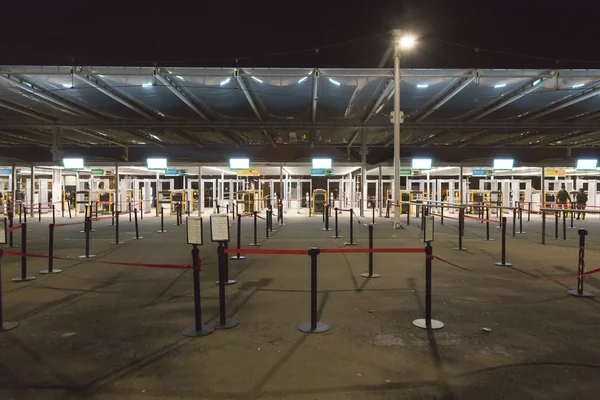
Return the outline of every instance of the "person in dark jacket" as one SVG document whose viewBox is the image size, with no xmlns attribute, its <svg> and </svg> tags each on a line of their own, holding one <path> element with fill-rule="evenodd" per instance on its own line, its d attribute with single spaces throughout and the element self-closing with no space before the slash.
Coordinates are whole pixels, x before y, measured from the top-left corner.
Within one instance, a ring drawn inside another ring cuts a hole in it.
<svg viewBox="0 0 600 400">
<path fill-rule="evenodd" d="M 578 194 L 577 192 L 575 196 L 576 204 L 577 209 L 581 210 L 585 210 L 588 199 L 588 197 L 583 188 L 580 188 Z M 577 218 L 577 220 L 579 220 L 582 214 L 584 214 L 583 215 L 582 219 L 585 220 L 585 213 L 579 212 Z"/>
</svg>

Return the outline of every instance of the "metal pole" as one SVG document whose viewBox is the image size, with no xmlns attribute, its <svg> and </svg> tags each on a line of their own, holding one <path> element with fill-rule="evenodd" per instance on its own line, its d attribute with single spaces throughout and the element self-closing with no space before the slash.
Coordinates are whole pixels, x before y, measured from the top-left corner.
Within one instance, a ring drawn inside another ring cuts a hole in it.
<svg viewBox="0 0 600 400">
<path fill-rule="evenodd" d="M 489 216 L 489 205 L 486 205 L 486 240 L 488 241 L 490 241 L 495 240 L 490 238 L 490 229 Z"/>
<path fill-rule="evenodd" d="M 365 217 L 365 207 L 367 198 L 368 190 L 366 170 L 367 166 L 367 154 L 366 131 L 363 129 L 361 129 L 361 190 L 360 209 L 359 207 L 361 217 Z"/>
<path fill-rule="evenodd" d="M 200 284 L 200 269 L 198 264 L 199 254 L 199 250 L 197 245 L 193 245 L 192 252 L 193 263 L 194 307 L 194 326 L 192 327 L 184 328 L 181 333 L 185 336 L 195 337 L 200 336 L 205 336 L 211 333 L 215 330 L 212 326 L 210 327 L 202 324 L 201 307 Z"/>
<path fill-rule="evenodd" d="M 350 220 L 350 238 L 349 242 L 345 242 L 344 245 L 350 245 L 348 246 L 356 245 L 356 243 L 354 243 L 353 232 L 353 209 L 351 208 L 349 212 Z"/>
<path fill-rule="evenodd" d="M 164 210 L 161 204 L 160 211 L 161 225 L 161 229 L 157 232 L 162 233 L 166 232 L 166 230 L 164 230 Z"/>
<path fill-rule="evenodd" d="M 558 240 L 559 236 L 558 230 L 559 222 L 559 213 L 557 212 L 555 212 L 555 240 Z"/>
<path fill-rule="evenodd" d="M 40 201 L 38 204 L 38 222 L 41 222 L 41 208 L 42 204 Z"/>
<path fill-rule="evenodd" d="M 2 292 L 2 279 L 1 274 L 2 266 L 3 250 L 4 249 L 0 248 L 0 333 L 3 332 L 16 328 L 19 324 L 16 322 L 12 322 L 4 321 L 3 316 Z M 13 169 L 14 171 L 14 166 Z"/>
<path fill-rule="evenodd" d="M 382 180 L 382 169 L 381 164 L 378 169 L 379 175 L 379 183 L 377 191 L 379 192 L 377 207 L 379 208 L 379 215 L 380 219 L 382 217 L 382 213 L 384 197 L 384 192 Z"/>
<path fill-rule="evenodd" d="M 9 228 L 13 228 L 14 220 L 14 211 L 10 210 L 9 211 L 8 215 L 9 223 Z M 9 234 L 9 247 L 14 247 L 13 238 L 13 231 L 11 230 Z M 14 209 L 15 204 L 13 200 L 12 205 Z"/>
<path fill-rule="evenodd" d="M 219 319 L 211 323 L 215 329 L 227 329 L 232 328 L 238 325 L 238 321 L 226 317 L 226 295 L 225 286 L 227 282 L 225 247 L 224 246 L 224 242 L 220 241 L 218 247 L 219 283 Z"/>
<path fill-rule="evenodd" d="M 373 273 L 373 251 L 369 252 L 368 257 L 368 272 L 366 273 L 362 273 L 361 276 L 365 278 L 376 278 L 380 277 L 380 274 Z M 374 229 L 373 225 L 369 225 L 368 227 L 369 231 L 369 249 L 371 250 L 374 248 L 373 239 L 373 229 Z"/>
<path fill-rule="evenodd" d="M 62 271 L 59 269 L 55 269 L 54 270 L 53 265 L 54 237 L 54 233 L 55 225 L 53 224 L 49 224 L 49 239 L 48 262 L 48 268 L 49 269 L 40 271 L 40 274 L 50 274 L 59 273 Z"/>
<path fill-rule="evenodd" d="M 34 211 L 33 207 L 34 199 L 34 186 L 35 188 L 34 181 L 35 179 L 34 166 L 35 165 L 31 164 L 31 185 L 30 200 L 31 210 L 30 208 L 31 218 L 35 217 L 34 216 Z"/>
<path fill-rule="evenodd" d="M 563 211 L 562 216 L 562 220 L 563 236 L 563 240 L 566 240 L 566 211 Z"/>
<path fill-rule="evenodd" d="M 333 238 L 341 238 L 340 234 L 339 236 L 338 221 L 338 209 L 336 206 L 334 210 L 335 212 L 335 236 L 334 234 Z"/>
<path fill-rule="evenodd" d="M 462 205 L 464 196 L 463 195 L 463 172 L 463 168 L 462 164 L 459 168 L 459 204 Z"/>
<path fill-rule="evenodd" d="M 137 208 L 134 208 L 134 213 L 135 231 L 136 237 L 133 239 L 139 240 L 144 238 L 139 236 L 138 219 L 137 212 Z"/>
<path fill-rule="evenodd" d="M 241 214 L 238 213 L 237 224 L 237 241 L 236 245 L 237 251 L 236 255 L 231 257 L 231 259 L 236 260 L 240 260 L 245 259 L 245 256 L 244 256 L 240 254 L 241 242 L 241 222 L 242 218 Z"/>
<path fill-rule="evenodd" d="M 431 297 L 432 285 L 432 250 L 431 243 L 427 241 L 426 248 L 426 311 L 425 320 L 427 328 L 431 328 L 432 310 L 432 301 Z"/>
<path fill-rule="evenodd" d="M 12 279 L 15 282 L 20 282 L 29 281 L 37 278 L 34 276 L 27 276 L 27 224 L 24 222 L 21 226 L 21 277 Z"/>
<path fill-rule="evenodd" d="M 542 244 L 545 244 L 545 238 L 546 220 L 546 212 L 544 211 L 542 211 Z"/>
<path fill-rule="evenodd" d="M 325 222 L 325 226 L 322 230 L 329 231 L 331 230 L 329 226 L 329 205 L 325 205 L 324 208 L 325 211 L 324 216 Z M 337 217 L 337 208 L 335 208 L 336 212 L 336 219 Z"/>
<path fill-rule="evenodd" d="M 400 181 L 401 155 L 400 142 L 401 138 L 400 133 L 400 83 L 401 79 L 400 72 L 400 61 L 401 55 L 399 39 L 400 41 L 400 32 L 396 31 L 394 34 L 394 114 L 393 122 L 394 140 L 394 153 L 393 174 L 394 190 L 393 197 L 396 201 L 394 207 L 394 220 L 393 229 L 401 229 L 400 214 L 400 206 L 399 202 L 401 199 L 399 198 L 400 190 Z"/>
<path fill-rule="evenodd" d="M 584 229 L 578 229 L 579 239 L 579 245 L 578 268 L 578 275 L 577 290 L 569 290 L 567 293 L 573 296 L 580 297 L 594 297 L 591 293 L 584 291 L 584 284 L 585 264 L 584 256 L 585 254 L 585 237 L 588 232 Z"/>
<path fill-rule="evenodd" d="M 501 251 L 501 262 L 496 262 L 495 265 L 500 266 L 512 266 L 512 264 L 507 262 L 506 261 L 506 230 L 507 218 L 503 216 L 502 221 L 502 230 Z"/>
<path fill-rule="evenodd" d="M 250 246 L 259 246 L 262 244 L 257 242 L 257 216 L 258 212 L 254 210 L 253 215 L 253 231 L 254 239 L 253 243 L 250 244 Z"/>
<path fill-rule="evenodd" d="M 311 248 L 307 251 L 311 259 L 311 319 L 309 323 L 303 323 L 299 325 L 299 330 L 306 333 L 320 333 L 329 330 L 328 325 L 317 321 L 318 314 L 317 305 L 317 258 L 321 251 L 317 248 Z"/>
<path fill-rule="evenodd" d="M 516 217 L 517 213 L 516 208 L 513 208 L 513 215 L 512 232 L 512 236 L 515 237 L 516 235 Z"/>
</svg>

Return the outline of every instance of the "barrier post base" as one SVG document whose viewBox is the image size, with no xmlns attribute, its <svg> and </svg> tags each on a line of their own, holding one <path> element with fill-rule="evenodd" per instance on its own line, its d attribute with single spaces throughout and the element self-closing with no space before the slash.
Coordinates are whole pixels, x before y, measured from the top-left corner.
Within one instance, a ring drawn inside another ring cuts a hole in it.
<svg viewBox="0 0 600 400">
<path fill-rule="evenodd" d="M 466 248 L 455 248 L 452 250 L 459 251 L 468 251 L 468 249 Z M 491 240 L 493 240 L 492 238 Z"/>
<path fill-rule="evenodd" d="M 305 333 L 320 333 L 325 332 L 329 330 L 329 326 L 325 323 L 317 322 L 316 328 L 313 331 L 311 328 L 311 323 L 309 322 L 299 324 L 298 329 L 301 331 Z"/>
<path fill-rule="evenodd" d="M 168 231 L 166 230 L 159 230 L 156 232 L 161 233 L 165 233 Z"/>
<path fill-rule="evenodd" d="M 323 231 L 330 231 L 333 229 L 329 228 L 322 228 Z"/>
<path fill-rule="evenodd" d="M 569 295 L 577 297 L 584 297 L 588 298 L 595 297 L 591 293 L 583 291 L 580 295 L 576 289 L 573 289 L 573 290 L 566 291 Z"/>
<path fill-rule="evenodd" d="M 516 234 L 526 234 L 526 232 L 516 232 Z"/>
<path fill-rule="evenodd" d="M 263 244 L 261 243 L 250 243 L 249 246 L 256 247 L 260 246 Z"/>
<path fill-rule="evenodd" d="M 486 241 L 493 241 L 496 239 L 491 238 L 489 239 L 483 239 Z"/>
<path fill-rule="evenodd" d="M 500 262 L 496 262 L 495 265 L 498 266 L 511 267 L 512 265 L 511 263 L 507 262 L 504 263 Z"/>
<path fill-rule="evenodd" d="M 340 235 L 336 236 L 332 236 L 332 238 L 336 238 L 337 239 L 342 238 L 342 236 L 338 236 Z"/>
<path fill-rule="evenodd" d="M 3 332 L 11 330 L 19 326 L 19 323 L 17 322 L 5 322 L 1 325 L 0 326 L 0 332 Z"/>
<path fill-rule="evenodd" d="M 228 279 L 230 280 L 225 281 L 225 285 L 232 285 L 237 283 L 237 281 L 232 279 Z M 219 281 L 217 281 L 216 284 L 219 284 Z"/>
<path fill-rule="evenodd" d="M 140 240 L 144 238 L 142 237 L 135 237 L 131 239 L 135 240 Z"/>
<path fill-rule="evenodd" d="M 92 258 L 96 257 L 96 255 L 92 255 L 90 254 L 89 256 L 83 255 L 79 256 L 80 259 Z"/>
<path fill-rule="evenodd" d="M 344 245 L 347 246 L 354 246 L 358 244 L 356 243 L 344 242 Z"/>
<path fill-rule="evenodd" d="M 218 330 L 222 330 L 229 329 L 233 328 L 239 324 L 240 323 L 236 320 L 231 318 L 226 318 L 225 323 L 221 324 L 219 319 L 210 322 L 209 325 L 211 327 Z"/>
<path fill-rule="evenodd" d="M 444 324 L 440 321 L 431 319 L 431 325 L 429 326 L 428 327 L 425 319 L 417 319 L 413 321 L 413 325 L 414 325 L 419 328 L 424 329 L 430 329 L 435 330 L 440 329 L 444 327 Z"/>
<path fill-rule="evenodd" d="M 196 327 L 188 327 L 184 328 L 181 332 L 182 335 L 188 337 L 193 337 L 206 336 L 214 332 L 215 328 L 211 326 L 205 325 L 201 325 L 200 330 L 196 330 Z"/>
<path fill-rule="evenodd" d="M 123 242 L 112 242 L 109 244 L 114 245 L 121 245 L 125 243 Z"/>
<path fill-rule="evenodd" d="M 62 272 L 62 270 L 58 269 L 53 269 L 52 271 L 45 269 L 47 270 L 42 270 L 38 273 L 43 274 L 56 274 Z"/>
<path fill-rule="evenodd" d="M 361 277 L 368 278 L 378 278 L 382 275 L 375 273 L 371 275 L 368 274 L 370 273 L 363 273 L 362 272 Z"/>
<path fill-rule="evenodd" d="M 242 255 L 236 256 L 238 255 L 233 255 L 235 256 L 230 257 L 230 259 L 235 260 L 241 260 L 246 259 L 246 257 Z"/>
<path fill-rule="evenodd" d="M 12 281 L 15 282 L 23 282 L 35 280 L 37 278 L 34 276 L 28 276 L 24 278 L 18 277 L 20 278 L 13 278 Z"/>
</svg>

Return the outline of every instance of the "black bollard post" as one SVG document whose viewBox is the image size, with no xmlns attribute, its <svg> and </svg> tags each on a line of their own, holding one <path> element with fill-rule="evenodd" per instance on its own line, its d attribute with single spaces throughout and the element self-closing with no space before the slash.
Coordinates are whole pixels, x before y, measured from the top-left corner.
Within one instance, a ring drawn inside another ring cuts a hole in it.
<svg viewBox="0 0 600 400">
<path fill-rule="evenodd" d="M 515 237 L 516 235 L 516 217 L 517 213 L 516 208 L 513 208 L 513 215 L 512 232 L 512 236 Z"/>
<path fill-rule="evenodd" d="M 281 226 L 285 225 L 284 222 L 283 208 L 283 204 L 282 202 L 279 206 L 280 226 L 281 224 Z"/>
<path fill-rule="evenodd" d="M 162 233 L 166 232 L 168 231 L 164 230 L 164 210 L 162 206 L 161 205 L 160 211 L 161 225 L 161 229 L 157 232 Z"/>
<path fill-rule="evenodd" d="M 143 220 L 144 211 L 143 210 L 143 201 L 139 201 L 140 211 L 140 219 Z"/>
<path fill-rule="evenodd" d="M 227 256 L 224 256 L 224 260 L 225 280 L 225 284 L 227 285 L 231 285 L 237 283 L 237 281 L 232 279 L 229 279 L 229 273 L 228 262 L 229 260 Z M 228 241 L 224 241 L 224 250 L 228 249 Z"/>
<path fill-rule="evenodd" d="M 48 263 L 48 268 L 49 269 L 40 271 L 40 274 L 53 274 L 62 272 L 62 270 L 53 268 L 53 262 L 54 240 L 54 233 L 55 225 L 53 224 L 49 224 L 49 240 Z"/>
<path fill-rule="evenodd" d="M 130 222 L 132 222 L 132 205 L 130 201 L 128 204 L 129 221 Z"/>
<path fill-rule="evenodd" d="M 308 216 L 311 217 L 312 217 L 312 211 L 311 196 L 309 196 L 308 205 Z"/>
<path fill-rule="evenodd" d="M 546 212 L 544 211 L 542 211 L 542 244 L 545 244 L 545 240 L 546 220 Z"/>
<path fill-rule="evenodd" d="M 188 200 L 186 200 L 186 206 L 187 216 L 189 217 L 191 212 L 190 205 L 190 201 Z M 229 208 L 229 205 L 228 206 Z"/>
<path fill-rule="evenodd" d="M 61 217 L 64 218 L 65 216 L 65 201 L 66 200 L 62 199 L 61 204 Z"/>
<path fill-rule="evenodd" d="M 115 224 L 115 203 L 112 203 L 111 206 L 111 217 L 112 215 L 111 221 L 111 225 L 114 226 Z M 90 213 L 91 215 L 91 212 Z"/>
<path fill-rule="evenodd" d="M 68 203 L 67 203 L 69 215 L 69 219 L 73 218 L 72 217 L 71 210 L 71 205 Z"/>
<path fill-rule="evenodd" d="M 577 297 L 594 297 L 591 293 L 584 291 L 584 285 L 585 263 L 584 257 L 585 253 L 585 237 L 588 232 L 584 229 L 578 229 L 579 239 L 579 245 L 578 268 L 578 276 L 577 289 L 568 291 L 567 294 Z"/>
<path fill-rule="evenodd" d="M 523 209 L 522 209 L 519 204 L 519 232 L 516 233 L 520 234 L 524 234 L 527 232 L 523 232 Z"/>
<path fill-rule="evenodd" d="M 257 238 L 257 217 L 258 213 L 259 212 L 255 211 L 253 213 L 253 235 L 254 239 L 253 243 L 249 244 L 249 246 L 255 246 L 257 247 L 261 245 L 261 243 L 258 243 Z"/>
<path fill-rule="evenodd" d="M 28 276 L 27 273 L 27 225 L 24 221 L 21 227 L 21 277 L 12 279 L 13 282 L 22 282 L 27 281 L 34 280 L 37 278 L 34 276 Z"/>
<path fill-rule="evenodd" d="M 117 210 L 115 210 L 115 242 L 110 243 L 113 245 L 119 245 L 123 243 L 121 242 L 119 242 L 119 216 L 120 212 Z"/>
<path fill-rule="evenodd" d="M 90 252 L 90 233 L 91 229 L 90 225 L 91 217 L 86 217 L 86 219 L 84 223 L 86 236 L 85 251 L 85 255 L 79 256 L 79 258 L 86 259 L 95 257 L 95 255 L 91 255 Z"/>
<path fill-rule="evenodd" d="M 506 226 L 507 218 L 503 216 L 502 221 L 502 230 L 501 251 L 501 259 L 503 259 L 499 262 L 496 262 L 495 265 L 500 266 L 512 266 L 512 264 L 508 262 L 506 262 Z"/>
<path fill-rule="evenodd" d="M 376 224 L 375 219 L 375 205 L 373 202 L 372 207 L 372 223 L 373 225 Z"/>
<path fill-rule="evenodd" d="M 21 208 L 22 208 L 23 218 L 23 223 L 27 223 L 27 208 L 24 204 Z M 20 217 L 19 223 L 21 224 L 21 219 Z M 21 215 L 20 216 L 21 218 Z"/>
<path fill-rule="evenodd" d="M 380 274 L 373 273 L 373 253 L 372 251 L 368 253 L 368 272 L 366 273 L 362 273 L 361 276 L 365 278 L 376 278 L 380 277 Z M 373 225 L 369 225 L 368 227 L 369 231 L 369 248 L 371 251 L 374 247 L 373 246 L 373 229 L 374 229 Z"/>
<path fill-rule="evenodd" d="M 527 214 L 528 222 L 530 222 L 531 208 L 531 202 L 528 202 L 528 212 Z"/>
<path fill-rule="evenodd" d="M 98 218 L 98 201 L 96 201 L 95 203 L 94 201 L 95 213 L 95 217 Z M 90 213 L 91 215 L 91 212 Z"/>
<path fill-rule="evenodd" d="M 353 246 L 357 244 L 355 242 L 354 244 L 353 231 L 353 209 L 351 208 L 349 212 L 350 220 L 350 238 L 349 242 L 345 242 L 344 245 L 347 246 Z"/>
<path fill-rule="evenodd" d="M 271 233 L 273 233 L 274 232 L 273 227 L 273 212 L 272 207 L 271 205 L 270 212 L 270 226 L 269 228 Z"/>
<path fill-rule="evenodd" d="M 237 241 L 236 245 L 237 247 L 237 251 L 236 255 L 232 256 L 231 259 L 234 260 L 242 260 L 246 258 L 246 257 L 240 254 L 241 242 L 241 222 L 242 218 L 241 214 L 238 213 L 237 226 Z"/>
<path fill-rule="evenodd" d="M 192 252 L 193 264 L 194 306 L 194 326 L 184 328 L 181 332 L 182 336 L 192 337 L 205 336 L 213 333 L 215 329 L 214 327 L 202 324 L 201 307 L 200 284 L 200 269 L 198 264 L 199 254 L 198 245 L 193 245 Z"/>
<path fill-rule="evenodd" d="M 325 227 L 321 229 L 323 229 L 325 231 L 330 231 L 331 229 L 329 226 L 329 205 L 326 205 L 325 208 Z M 336 209 L 337 211 L 337 208 Z"/>
<path fill-rule="evenodd" d="M 208 324 L 216 329 L 229 329 L 237 326 L 239 322 L 226 316 L 226 295 L 225 286 L 226 282 L 225 261 L 226 259 L 224 249 L 224 242 L 220 241 L 218 247 L 218 257 L 219 279 L 219 319 Z"/>
<path fill-rule="evenodd" d="M 490 238 L 490 232 L 489 213 L 489 206 L 490 205 L 486 206 L 486 241 L 492 241 L 495 239 Z"/>
<path fill-rule="evenodd" d="M 431 242 L 427 242 L 425 250 L 426 258 L 426 288 L 425 311 L 425 319 L 417 319 L 413 321 L 413 325 L 423 329 L 432 330 L 440 329 L 444 327 L 443 322 L 432 319 L 432 263 L 433 255 Z"/>
<path fill-rule="evenodd" d="M 335 235 L 331 237 L 334 238 L 341 238 L 340 234 L 339 236 L 338 219 L 338 211 L 339 209 L 337 207 L 334 209 L 335 213 Z"/>
<path fill-rule="evenodd" d="M 441 215 L 440 222 L 442 226 L 444 223 L 444 207 L 442 203 L 441 210 Z"/>
<path fill-rule="evenodd" d="M 219 214 L 220 212 L 220 208 L 219 204 L 217 200 L 214 200 L 214 203 L 216 207 L 216 214 Z"/>
<path fill-rule="evenodd" d="M 390 202 L 391 201 L 387 200 L 386 205 L 386 213 L 385 218 L 390 218 Z"/>
<path fill-rule="evenodd" d="M 559 222 L 559 213 L 557 212 L 555 212 L 555 240 L 558 240 L 559 236 L 558 230 Z"/>
<path fill-rule="evenodd" d="M 12 229 L 14 221 L 13 222 L 14 216 L 14 212 L 10 210 L 9 211 L 8 217 L 9 223 L 9 229 Z M 13 235 L 13 231 L 11 230 L 9 234 L 9 247 L 14 247 Z"/>
<path fill-rule="evenodd" d="M 41 202 L 39 202 L 38 205 L 38 222 L 41 222 Z"/>
<path fill-rule="evenodd" d="M 407 214 L 406 212 L 407 218 L 407 226 L 411 225 L 410 224 L 411 207 L 410 202 L 407 206 Z M 402 210 L 403 206 L 404 205 L 400 205 L 400 210 Z"/>
<path fill-rule="evenodd" d="M 327 205 L 325 204 L 323 204 L 322 215 L 323 223 L 325 222 L 325 218 Z"/>
<path fill-rule="evenodd" d="M 51 223 L 55 224 L 55 205 L 52 205 L 52 218 L 53 222 Z"/>
<path fill-rule="evenodd" d="M 564 211 L 562 214 L 562 220 L 563 236 L 563 240 L 566 240 L 566 214 Z"/>
<path fill-rule="evenodd" d="M 307 333 L 321 333 L 329 330 L 328 325 L 317 321 L 318 314 L 317 305 L 317 258 L 321 251 L 317 248 L 311 248 L 307 251 L 311 259 L 311 318 L 310 322 L 300 324 L 298 328 L 301 331 Z"/>
<path fill-rule="evenodd" d="M 137 212 L 137 208 L 135 208 L 134 211 L 134 215 L 135 231 L 136 237 L 132 239 L 139 240 L 144 238 L 142 237 L 140 237 L 139 234 L 138 219 Z"/>
<path fill-rule="evenodd" d="M 19 325 L 17 322 L 12 322 L 4 321 L 3 316 L 2 292 L 2 281 L 1 272 L 2 268 L 3 250 L 4 249 L 0 248 L 0 333 L 8 331 L 15 328 Z"/>
<path fill-rule="evenodd" d="M 574 203 L 570 203 L 571 212 L 570 213 L 570 229 L 576 229 L 578 228 L 574 227 L 574 217 L 575 211 L 574 213 L 575 208 L 575 204 Z"/>
<path fill-rule="evenodd" d="M 467 251 L 468 249 L 462 247 L 463 238 L 464 230 L 464 208 L 459 208 L 459 221 L 458 238 L 458 242 L 459 244 L 457 248 L 454 248 L 454 250 L 461 251 Z"/>
<path fill-rule="evenodd" d="M 269 211 L 267 208 L 265 216 L 265 239 L 269 239 Z"/>
</svg>

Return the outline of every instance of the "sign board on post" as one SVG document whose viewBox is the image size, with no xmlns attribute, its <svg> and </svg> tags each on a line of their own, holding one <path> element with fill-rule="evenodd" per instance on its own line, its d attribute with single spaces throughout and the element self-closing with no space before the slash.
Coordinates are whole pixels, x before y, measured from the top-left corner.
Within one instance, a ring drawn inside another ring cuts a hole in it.
<svg viewBox="0 0 600 400">
<path fill-rule="evenodd" d="M 311 169 L 311 175 L 320 176 L 334 176 L 333 171 L 332 169 L 313 169 L 315 168 Z"/>
<path fill-rule="evenodd" d="M 187 240 L 188 244 L 193 245 L 203 245 L 203 237 L 202 218 L 197 216 L 193 217 L 191 216 L 186 218 L 187 234 Z"/>
<path fill-rule="evenodd" d="M 399 171 L 399 175 L 412 175 L 412 170 L 410 169 L 400 169 Z"/>
<path fill-rule="evenodd" d="M 0 175 L 11 175 L 11 170 L 7 168 L 8 169 L 0 169 Z"/>
<path fill-rule="evenodd" d="M 480 170 L 472 170 L 472 176 L 487 176 L 487 172 L 488 171 L 479 169 Z"/>
<path fill-rule="evenodd" d="M 210 218 L 211 241 L 214 242 L 228 241 L 230 240 L 229 231 L 229 214 L 212 214 Z"/>
<path fill-rule="evenodd" d="M 179 170 L 175 169 L 169 169 L 165 171 L 165 175 L 179 175 Z"/>
<path fill-rule="evenodd" d="M 105 173 L 106 172 L 102 169 L 91 169 L 91 174 L 94 175 L 104 175 Z"/>
<path fill-rule="evenodd" d="M 432 242 L 434 239 L 434 216 L 429 215 L 425 217 L 424 238 L 424 242 Z"/>
</svg>

